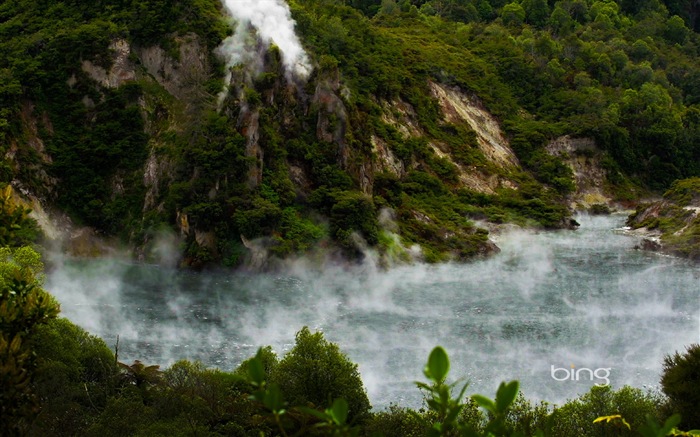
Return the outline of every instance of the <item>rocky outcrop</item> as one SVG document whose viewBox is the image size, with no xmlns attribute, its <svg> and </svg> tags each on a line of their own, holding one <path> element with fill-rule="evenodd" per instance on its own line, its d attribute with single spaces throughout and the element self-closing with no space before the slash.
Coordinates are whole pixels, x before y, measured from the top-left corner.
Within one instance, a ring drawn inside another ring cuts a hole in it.
<svg viewBox="0 0 700 437">
<path fill-rule="evenodd" d="M 445 86 L 431 81 L 428 85 L 433 98 L 435 98 L 442 112 L 443 123 L 467 126 L 475 132 L 479 149 L 486 159 L 504 174 L 513 169 L 519 169 L 520 165 L 501 130 L 499 123 L 484 107 L 478 98 L 466 94 L 458 88 Z M 459 183 L 470 190 L 493 195 L 498 187 L 517 189 L 517 183 L 501 175 L 476 166 L 466 166 L 456 161 L 450 153 L 447 146 L 433 139 L 428 144 L 436 155 L 453 165 L 457 170 Z M 382 121 L 395 129 L 405 138 L 430 137 L 419 123 L 415 109 L 412 105 L 400 99 L 382 102 Z M 408 171 L 403 163 L 398 159 L 384 140 L 375 136 L 372 140 L 373 151 L 378 158 L 378 170 L 391 172 L 400 177 Z"/>
<path fill-rule="evenodd" d="M 659 251 L 700 261 L 700 178 L 693 178 L 675 182 L 669 191 L 665 193 L 663 199 L 649 204 L 640 205 L 634 213 L 627 219 L 627 224 L 635 234 L 643 236 L 646 241 L 642 240 L 640 249 Z"/>
<path fill-rule="evenodd" d="M 576 189 L 570 200 L 571 209 L 579 209 L 588 210 L 597 205 L 608 205 L 612 200 L 613 196 L 607 189 L 607 171 L 602 167 L 601 162 L 603 154 L 591 138 L 573 138 L 567 135 L 555 139 L 546 146 L 546 150 L 550 155 L 558 157 L 572 169 Z"/>
<path fill-rule="evenodd" d="M 159 46 L 137 47 L 134 51 L 145 71 L 173 96 L 180 101 L 192 106 L 192 103 L 201 100 L 203 91 L 200 86 L 209 78 L 210 73 L 209 52 L 201 42 L 198 36 L 194 34 L 187 35 L 174 37 L 174 41 L 178 48 L 178 57 L 173 57 L 163 48 Z"/>
<path fill-rule="evenodd" d="M 262 178 L 264 153 L 262 148 L 259 143 L 259 131 L 260 127 L 259 120 L 259 109 L 248 109 L 247 107 L 242 109 L 239 117 L 238 124 L 242 134 L 246 137 L 246 148 L 245 150 L 246 156 L 253 159 L 253 164 L 249 167 L 247 181 L 248 186 L 251 190 L 257 187 L 262 183 Z"/>
<path fill-rule="evenodd" d="M 90 77 L 105 88 L 117 88 L 125 83 L 136 79 L 136 72 L 135 67 L 130 58 L 131 52 L 131 47 L 127 40 L 121 39 L 117 39 L 110 44 L 109 48 L 113 53 L 111 66 L 109 71 L 89 60 L 82 60 L 82 69 Z"/>
<path fill-rule="evenodd" d="M 429 82 L 430 88 L 433 95 L 439 102 L 446 121 L 453 123 L 466 122 L 476 133 L 479 146 L 485 157 L 490 161 L 500 167 L 505 168 L 519 167 L 519 163 L 514 153 L 510 148 L 506 139 L 503 135 L 498 122 L 485 108 L 479 99 L 475 96 L 470 96 L 458 89 L 433 82 Z"/>
<path fill-rule="evenodd" d="M 386 171 L 392 173 L 398 177 L 403 177 L 406 172 L 405 164 L 398 158 L 395 155 L 386 142 L 381 138 L 375 135 L 373 135 L 371 139 L 373 150 L 378 159 L 378 169 L 381 171 Z"/>
</svg>

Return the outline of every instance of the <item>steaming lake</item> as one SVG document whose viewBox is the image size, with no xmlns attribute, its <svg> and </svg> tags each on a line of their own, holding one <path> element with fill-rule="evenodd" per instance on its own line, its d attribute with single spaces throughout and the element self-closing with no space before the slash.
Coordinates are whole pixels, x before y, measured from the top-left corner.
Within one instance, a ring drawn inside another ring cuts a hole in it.
<svg viewBox="0 0 700 437">
<path fill-rule="evenodd" d="M 412 382 L 425 379 L 421 372 L 430 350 L 437 344 L 445 347 L 452 361 L 451 379 L 462 377 L 471 382 L 468 392 L 493 396 L 501 380 L 520 379 L 526 397 L 559 403 L 586 391 L 600 379 L 589 380 L 590 372 L 581 371 L 579 381 L 557 381 L 551 377 L 551 368 L 608 369 L 611 385 L 657 388 L 663 356 L 700 340 L 700 266 L 686 261 L 632 249 L 639 240 L 619 232 L 624 216 L 594 217 L 581 216 L 579 230 L 538 233 L 514 232 L 498 236 L 500 255 L 473 263 L 432 266 L 416 265 L 381 271 L 370 265 L 314 270 L 299 262 L 283 274 L 195 273 L 107 260 L 67 261 L 48 274 L 46 288 L 61 301 L 62 314 L 113 345 L 119 334 L 119 360 L 127 363 L 137 359 L 149 364 L 168 365 L 178 359 L 198 359 L 208 365 L 230 370 L 255 353 L 259 346 L 270 345 L 281 355 L 293 346 L 295 332 L 305 325 L 324 332 L 327 339 L 335 342 L 358 365 L 374 408 L 382 408 L 392 402 L 415 407 L 421 406 L 422 395 Z M 563 369 L 554 375 L 564 380 Z"/>
</svg>

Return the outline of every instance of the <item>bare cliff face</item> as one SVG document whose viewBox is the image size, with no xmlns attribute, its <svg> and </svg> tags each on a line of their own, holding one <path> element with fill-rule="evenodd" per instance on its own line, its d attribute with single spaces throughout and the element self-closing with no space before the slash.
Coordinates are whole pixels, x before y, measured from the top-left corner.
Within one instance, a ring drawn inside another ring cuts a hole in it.
<svg viewBox="0 0 700 437">
<path fill-rule="evenodd" d="M 522 169 L 498 122 L 483 106 L 476 96 L 471 96 L 456 88 L 443 85 L 430 81 L 428 85 L 432 96 L 438 103 L 441 113 L 443 123 L 466 126 L 475 133 L 479 150 L 488 162 L 506 173 L 511 170 Z M 446 160 L 456 167 L 460 184 L 469 189 L 486 194 L 493 194 L 497 188 L 502 187 L 517 189 L 517 183 L 482 166 L 467 166 L 454 159 L 446 145 L 439 141 L 430 140 L 429 145 L 436 155 Z M 407 102 L 399 100 L 382 103 L 383 110 L 382 119 L 397 130 L 405 138 L 429 138 L 428 134 L 418 121 L 415 109 Z M 400 177 L 405 175 L 408 170 L 402 162 L 380 137 L 372 136 L 373 151 L 378 157 L 377 169 L 390 172 Z"/>
</svg>

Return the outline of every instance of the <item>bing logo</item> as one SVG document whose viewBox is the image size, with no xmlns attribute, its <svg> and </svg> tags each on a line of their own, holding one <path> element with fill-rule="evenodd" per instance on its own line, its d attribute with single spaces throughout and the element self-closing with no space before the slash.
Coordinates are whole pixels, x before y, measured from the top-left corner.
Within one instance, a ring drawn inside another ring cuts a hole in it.
<svg viewBox="0 0 700 437">
<path fill-rule="evenodd" d="M 585 368 L 580 368 L 576 369 L 575 365 L 572 364 L 569 369 L 565 368 L 556 368 L 552 364 L 550 372 L 553 379 L 557 381 L 583 381 L 588 380 L 592 381 L 597 380 L 596 385 L 601 386 L 605 386 L 610 384 L 610 380 L 609 380 L 611 368 L 599 368 L 595 369 Z"/>
</svg>

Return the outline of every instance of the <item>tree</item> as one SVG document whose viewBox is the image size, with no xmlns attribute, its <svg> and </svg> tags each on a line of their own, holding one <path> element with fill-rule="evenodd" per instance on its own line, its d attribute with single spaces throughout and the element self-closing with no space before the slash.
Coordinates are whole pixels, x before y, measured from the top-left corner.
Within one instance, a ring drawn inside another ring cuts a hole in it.
<svg viewBox="0 0 700 437">
<path fill-rule="evenodd" d="M 36 239 L 38 235 L 38 229 L 35 221 L 27 215 L 32 211 L 15 202 L 13 188 L 8 184 L 6 187 L 0 190 L 0 247 L 16 247 L 33 243 Z"/>
<path fill-rule="evenodd" d="M 106 407 L 109 396 L 114 394 L 115 383 L 118 370 L 114 354 L 101 338 L 91 335 L 65 318 L 57 318 L 39 326 L 31 341 L 31 348 L 37 357 L 37 366 L 32 390 L 38 398 L 41 413 L 32 426 L 32 435 L 43 435 L 68 436 L 83 435 L 97 414 Z"/>
<path fill-rule="evenodd" d="M 376 215 L 376 210 L 372 198 L 359 192 L 345 191 L 335 194 L 335 204 L 331 207 L 330 222 L 330 231 L 335 240 L 339 242 L 344 248 L 352 250 L 356 248 L 356 244 L 353 234 L 359 231 L 370 246 L 376 244 L 378 240 L 378 225 Z"/>
<path fill-rule="evenodd" d="M 23 435 L 36 413 L 36 402 L 31 386 L 36 366 L 36 359 L 28 344 L 39 326 L 55 318 L 59 311 L 59 305 L 50 295 L 41 288 L 43 277 L 43 266 L 40 255 L 33 249 L 26 246 L 16 249 L 0 248 L 0 370 L 0 435 L 6 436 Z"/>
<path fill-rule="evenodd" d="M 522 25 L 525 20 L 526 12 L 520 4 L 514 2 L 506 5 L 502 8 L 501 12 L 501 16 L 503 20 L 504 24 L 511 26 L 518 26 Z"/>
<path fill-rule="evenodd" d="M 549 24 L 555 32 L 560 35 L 567 35 L 572 29 L 573 31 L 574 24 L 573 20 L 570 14 L 566 11 L 559 5 L 557 5 L 552 12 L 549 18 Z"/>
<path fill-rule="evenodd" d="M 687 28 L 683 19 L 676 14 L 667 21 L 664 36 L 667 40 L 671 42 L 680 44 L 684 44 L 690 34 L 690 30 Z"/>
<path fill-rule="evenodd" d="M 698 406 L 700 402 L 700 344 L 691 344 L 683 355 L 677 352 L 673 355 L 668 355 L 664 358 L 663 373 L 661 380 L 662 390 L 669 397 L 668 405 L 669 413 L 680 413 L 682 418 L 681 427 L 687 429 L 693 429 L 700 428 L 700 410 Z"/>
<path fill-rule="evenodd" d="M 543 27 L 549 17 L 550 13 L 549 7 L 546 0 L 523 0 L 522 6 L 526 13 L 526 21 L 527 23 L 537 27 Z"/>
<path fill-rule="evenodd" d="M 271 382 L 277 383 L 290 405 L 304 406 L 309 405 L 319 408 L 329 405 L 334 399 L 343 397 L 347 402 L 349 408 L 348 423 L 363 421 L 367 418 L 371 407 L 356 364 L 351 362 L 336 344 L 326 341 L 321 332 L 312 333 L 307 326 L 296 334 L 296 344 L 272 371 Z"/>
</svg>

